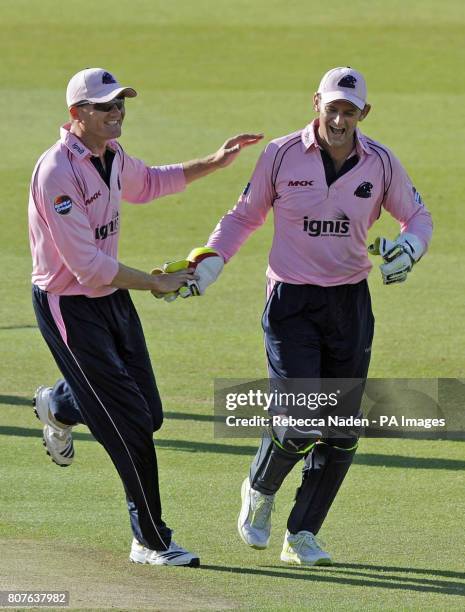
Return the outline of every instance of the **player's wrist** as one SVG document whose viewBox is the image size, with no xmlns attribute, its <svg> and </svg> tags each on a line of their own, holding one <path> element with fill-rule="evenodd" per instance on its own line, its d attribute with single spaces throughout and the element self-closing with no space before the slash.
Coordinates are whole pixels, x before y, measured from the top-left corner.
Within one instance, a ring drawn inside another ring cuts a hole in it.
<svg viewBox="0 0 465 612">
<path fill-rule="evenodd" d="M 162 269 L 156 268 L 158 269 L 153 270 L 149 277 L 148 285 L 147 289 L 154 293 L 161 294 L 165 292 L 163 276 L 165 274 Z"/>
<path fill-rule="evenodd" d="M 203 158 L 189 161 L 182 164 L 184 174 L 186 183 L 189 183 L 205 176 L 215 171 L 221 167 L 220 160 L 216 152 Z"/>
<path fill-rule="evenodd" d="M 425 248 L 422 241 L 415 235 L 407 232 L 403 232 L 396 238 L 395 243 L 402 246 L 404 252 L 409 255 L 413 263 L 417 262 L 421 258 L 425 251 Z"/>
</svg>

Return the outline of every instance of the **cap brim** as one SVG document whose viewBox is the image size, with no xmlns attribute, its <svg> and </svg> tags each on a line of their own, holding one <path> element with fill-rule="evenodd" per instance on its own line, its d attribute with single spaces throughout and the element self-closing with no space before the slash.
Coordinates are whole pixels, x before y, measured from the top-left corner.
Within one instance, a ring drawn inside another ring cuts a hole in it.
<svg viewBox="0 0 465 612">
<path fill-rule="evenodd" d="M 95 97 L 91 99 L 87 99 L 89 103 L 103 103 L 108 102 L 119 96 L 123 95 L 124 97 L 128 97 L 132 98 L 137 96 L 137 92 L 133 88 L 127 87 L 118 87 L 113 90 L 104 96 L 99 97 Z"/>
<path fill-rule="evenodd" d="M 320 93 L 322 103 L 326 104 L 338 100 L 344 100 L 349 102 L 358 108 L 358 109 L 363 110 L 367 102 L 356 96 L 349 94 L 345 91 L 333 91 L 331 92 Z"/>
</svg>

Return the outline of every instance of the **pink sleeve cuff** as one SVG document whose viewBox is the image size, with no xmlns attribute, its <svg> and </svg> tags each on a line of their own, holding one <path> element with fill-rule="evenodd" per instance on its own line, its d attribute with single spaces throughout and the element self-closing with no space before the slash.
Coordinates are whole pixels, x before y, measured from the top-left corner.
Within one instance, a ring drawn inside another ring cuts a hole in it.
<svg viewBox="0 0 465 612">
<path fill-rule="evenodd" d="M 186 187 L 186 180 L 182 164 L 171 164 L 162 166 L 152 167 L 150 171 L 155 171 L 158 173 L 160 189 L 159 197 L 184 191 Z"/>
<path fill-rule="evenodd" d="M 97 255 L 91 265 L 87 266 L 83 274 L 76 273 L 76 278 L 80 284 L 95 289 L 110 285 L 119 270 L 119 264 L 117 260 L 98 249 Z"/>
</svg>

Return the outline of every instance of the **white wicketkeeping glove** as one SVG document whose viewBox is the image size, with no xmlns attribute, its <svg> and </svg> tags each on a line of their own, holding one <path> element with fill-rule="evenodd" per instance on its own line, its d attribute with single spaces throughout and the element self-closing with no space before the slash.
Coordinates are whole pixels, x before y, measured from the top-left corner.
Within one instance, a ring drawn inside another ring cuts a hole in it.
<svg viewBox="0 0 465 612">
<path fill-rule="evenodd" d="M 190 268 L 199 276 L 199 280 L 188 281 L 187 284 L 176 291 L 165 294 L 158 294 L 152 293 L 155 297 L 164 299 L 167 302 L 171 302 L 180 297 L 185 298 L 203 295 L 209 285 L 216 281 L 224 266 L 224 260 L 215 250 L 208 247 L 200 247 L 192 250 L 189 254 L 186 259 L 169 262 L 165 263 L 162 269 L 158 268 L 152 271 L 152 274 L 157 274 L 162 272 L 171 273 Z"/>
<path fill-rule="evenodd" d="M 192 250 L 187 257 L 190 268 L 194 268 L 195 272 L 199 277 L 198 280 L 188 281 L 187 286 L 188 292 L 183 287 L 179 292 L 180 296 L 184 298 L 195 296 L 203 295 L 208 287 L 215 282 L 223 269 L 224 265 L 224 259 L 215 250 L 208 247 L 200 247 Z"/>
<path fill-rule="evenodd" d="M 380 268 L 384 284 L 388 285 L 393 283 L 405 281 L 414 264 L 420 259 L 424 252 L 423 246 L 421 242 L 415 235 L 407 233 L 402 233 L 393 241 L 380 237 L 376 238 L 375 242 L 368 247 L 369 253 L 375 255 L 381 255 L 384 261 Z"/>
</svg>

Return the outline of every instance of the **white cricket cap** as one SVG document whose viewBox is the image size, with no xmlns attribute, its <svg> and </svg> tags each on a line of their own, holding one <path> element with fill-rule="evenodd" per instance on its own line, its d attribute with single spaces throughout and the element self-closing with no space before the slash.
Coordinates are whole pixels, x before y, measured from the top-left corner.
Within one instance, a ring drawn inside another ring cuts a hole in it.
<svg viewBox="0 0 465 612">
<path fill-rule="evenodd" d="M 68 84 L 66 94 L 66 100 L 68 108 L 81 102 L 96 103 L 103 103 L 108 102 L 118 96 L 123 95 L 126 97 L 134 97 L 138 94 L 133 88 L 121 86 L 113 75 L 107 71 L 101 68 L 89 68 L 79 72 L 72 77 Z"/>
<path fill-rule="evenodd" d="M 317 93 L 320 94 L 322 103 L 328 103 L 337 100 L 345 100 L 355 105 L 361 110 L 365 107 L 367 95 L 367 89 L 365 80 L 362 74 L 350 67 L 338 67 L 328 71 L 323 77 L 320 83 Z"/>
</svg>

